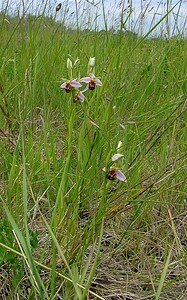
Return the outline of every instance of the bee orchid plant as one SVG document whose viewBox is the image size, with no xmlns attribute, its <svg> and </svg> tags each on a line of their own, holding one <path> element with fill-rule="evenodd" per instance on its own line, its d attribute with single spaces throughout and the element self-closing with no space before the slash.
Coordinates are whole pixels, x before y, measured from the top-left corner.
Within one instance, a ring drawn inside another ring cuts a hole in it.
<svg viewBox="0 0 187 300">
<path fill-rule="evenodd" d="M 73 70 L 79 63 L 80 62 L 78 58 L 75 61 L 74 66 L 72 62 L 68 57 L 67 62 L 68 77 L 72 79 L 62 79 L 65 81 L 60 86 L 61 89 L 65 89 L 66 93 L 70 93 L 74 88 L 75 90 L 73 100 L 75 104 L 79 99 L 82 102 L 84 102 L 84 97 L 85 99 L 84 93 L 88 90 L 94 90 L 96 86 L 102 86 L 102 83 L 99 78 L 98 78 L 92 73 L 91 73 L 93 69 L 94 71 L 95 61 L 95 57 L 90 57 L 88 64 L 88 70 L 89 76 L 80 78 L 79 81 L 77 78 L 73 79 Z M 86 87 L 82 90 L 79 89 L 83 86 L 82 85 L 81 83 L 87 83 Z"/>
</svg>

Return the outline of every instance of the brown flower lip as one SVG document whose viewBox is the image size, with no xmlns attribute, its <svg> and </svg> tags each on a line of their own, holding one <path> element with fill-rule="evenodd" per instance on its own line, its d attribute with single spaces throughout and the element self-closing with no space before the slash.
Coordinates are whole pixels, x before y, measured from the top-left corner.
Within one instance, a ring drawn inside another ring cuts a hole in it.
<svg viewBox="0 0 187 300">
<path fill-rule="evenodd" d="M 107 179 L 112 180 L 114 180 L 116 177 L 116 171 L 114 169 L 110 169 L 108 173 L 107 174 Z"/>
</svg>

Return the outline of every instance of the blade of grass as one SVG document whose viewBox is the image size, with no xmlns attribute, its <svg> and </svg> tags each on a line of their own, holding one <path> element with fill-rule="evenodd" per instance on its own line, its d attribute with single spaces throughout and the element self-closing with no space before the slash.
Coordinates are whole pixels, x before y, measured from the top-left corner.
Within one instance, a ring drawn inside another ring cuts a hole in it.
<svg viewBox="0 0 187 300">
<path fill-rule="evenodd" d="M 22 258 L 24 258 L 24 254 L 19 252 L 16 250 L 0 242 L 0 246 L 17 255 Z M 34 260 L 35 264 L 40 267 L 47 271 L 52 272 L 52 269 L 49 267 L 41 263 L 36 260 Z M 68 277 L 61 273 L 57 271 L 56 270 L 56 275 L 57 275 L 62 278 L 72 283 L 72 280 Z M 101 300 L 105 300 L 104 298 L 98 295 L 92 291 L 89 291 L 90 294 L 96 297 Z M 82 285 L 78 283 L 76 284 L 82 289 L 86 288 Z"/>
<path fill-rule="evenodd" d="M 58 250 L 59 254 L 61 257 L 67 268 L 70 275 L 70 277 L 72 281 L 76 294 L 78 298 L 79 299 L 81 300 L 82 298 L 82 293 L 80 291 L 79 286 L 78 286 L 74 276 L 63 252 L 60 245 L 59 244 L 53 231 L 40 211 L 40 214 L 47 229 L 50 234 L 54 244 L 55 245 L 57 250 Z"/>
<path fill-rule="evenodd" d="M 164 267 L 159 283 L 156 294 L 155 299 L 155 300 L 159 300 L 160 298 L 160 297 L 163 287 L 165 279 L 169 265 L 170 260 L 171 256 L 173 250 L 174 242 L 173 245 L 172 245 L 167 257 Z"/>
<path fill-rule="evenodd" d="M 24 236 L 20 230 L 17 224 L 8 208 L 3 200 L 0 196 L 3 207 L 6 213 L 8 219 L 11 224 L 14 231 L 20 244 L 24 254 L 24 258 L 26 258 L 27 262 L 25 263 L 29 265 L 29 269 L 31 276 L 31 284 L 33 285 L 35 281 L 37 283 L 37 287 L 41 300 L 45 295 L 46 299 L 50 299 L 49 298 L 43 283 L 38 271 L 35 265 L 35 263 L 33 259 L 32 254 L 30 250 L 30 244 L 29 246 L 27 240 Z"/>
<path fill-rule="evenodd" d="M 95 273 L 97 264 L 98 262 L 98 257 L 99 259 L 101 245 L 103 233 L 104 227 L 104 220 L 103 218 L 101 225 L 99 240 L 97 247 L 98 247 L 95 259 L 94 258 L 94 262 L 92 266 L 91 271 L 88 278 L 87 283 L 86 285 L 82 296 L 82 300 L 84 300 L 88 293 L 88 291 L 90 287 L 93 277 Z"/>
</svg>

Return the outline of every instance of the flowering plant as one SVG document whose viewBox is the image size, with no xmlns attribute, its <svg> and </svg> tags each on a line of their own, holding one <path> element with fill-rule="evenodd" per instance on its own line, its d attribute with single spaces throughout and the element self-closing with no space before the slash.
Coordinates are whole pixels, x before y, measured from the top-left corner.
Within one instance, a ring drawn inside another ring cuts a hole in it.
<svg viewBox="0 0 187 300">
<path fill-rule="evenodd" d="M 89 77 L 84 77 L 80 79 L 80 82 L 88 83 L 88 84 L 86 88 L 92 90 L 96 89 L 95 88 L 95 86 L 102 86 L 102 82 L 98 79 L 100 78 L 95 77 L 95 76 L 92 72 L 91 74 L 90 72 Z"/>
<path fill-rule="evenodd" d="M 96 86 L 102 86 L 102 83 L 99 78 L 96 77 L 93 73 L 89 73 L 89 76 L 80 78 L 81 79 L 74 78 L 73 80 L 73 69 L 79 64 L 80 60 L 77 58 L 73 64 L 69 57 L 67 60 L 67 65 L 68 75 L 70 79 L 63 79 L 64 81 L 60 86 L 60 88 L 65 89 L 66 93 L 70 93 L 74 88 L 75 90 L 73 100 L 75 104 L 79 99 L 82 103 L 83 102 L 85 97 L 84 94 L 87 90 L 94 90 Z M 90 57 L 88 64 L 88 72 L 90 72 L 94 69 L 95 63 L 95 57 Z M 82 90 L 79 89 L 83 86 L 82 85 L 81 83 L 87 83 L 86 87 Z"/>
<path fill-rule="evenodd" d="M 114 166 L 111 166 L 107 174 L 107 178 L 110 180 L 114 180 L 116 178 L 119 180 L 124 182 L 125 180 L 126 182 L 126 177 L 120 169 Z"/>
<path fill-rule="evenodd" d="M 122 143 L 120 140 L 117 146 L 117 153 L 112 156 L 111 161 L 112 159 L 112 164 L 109 169 L 107 174 L 107 178 L 110 180 L 114 180 L 116 178 L 121 181 L 126 182 L 126 177 L 122 171 L 116 166 L 116 162 L 120 159 L 124 157 L 124 155 L 119 153 L 118 152 L 121 147 L 122 147 Z M 105 171 L 106 171 L 106 168 L 102 169 Z"/>
<path fill-rule="evenodd" d="M 126 181 L 126 177 L 120 169 L 113 164 L 112 167 L 111 165 L 107 174 L 107 178 L 110 180 L 114 180 L 116 178 L 121 181 Z M 112 156 L 112 162 L 114 162 L 114 163 L 118 160 L 123 157 L 123 154 L 121 154 L 117 153 Z"/>
</svg>

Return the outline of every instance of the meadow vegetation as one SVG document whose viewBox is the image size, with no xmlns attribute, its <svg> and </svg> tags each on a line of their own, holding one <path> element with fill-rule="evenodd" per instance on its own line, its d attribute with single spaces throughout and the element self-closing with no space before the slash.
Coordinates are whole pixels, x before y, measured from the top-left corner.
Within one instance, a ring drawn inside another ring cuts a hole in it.
<svg viewBox="0 0 187 300">
<path fill-rule="evenodd" d="M 182 32 L 170 38 L 142 36 L 130 31 L 118 30 L 85 30 L 69 28 L 63 23 L 43 14 L 39 16 L 24 14 L 20 16 L 9 16 L 5 9 L 0 16 L 0 169 L 0 199 L 1 203 L 0 240 L 0 299 L 7 299 L 127 299 L 131 300 L 136 299 L 186 299 L 187 281 L 187 130 L 187 42 Z M 71 60 L 72 64 L 79 58 L 78 62 L 73 68 L 73 79 L 88 76 L 88 64 L 90 57 L 95 57 L 94 73 L 101 80 L 102 85 L 86 91 L 84 102 L 79 99 L 74 104 L 72 91 L 68 93 L 59 86 L 68 78 L 67 59 Z M 126 181 L 107 179 L 107 173 L 113 163 L 111 159 L 116 152 L 124 155 L 115 164 L 126 176 Z"/>
</svg>

